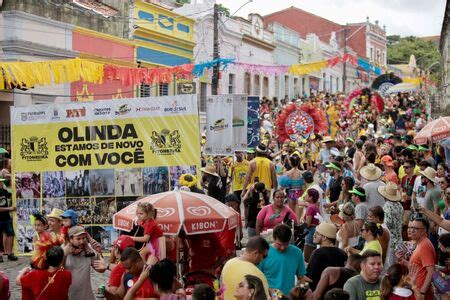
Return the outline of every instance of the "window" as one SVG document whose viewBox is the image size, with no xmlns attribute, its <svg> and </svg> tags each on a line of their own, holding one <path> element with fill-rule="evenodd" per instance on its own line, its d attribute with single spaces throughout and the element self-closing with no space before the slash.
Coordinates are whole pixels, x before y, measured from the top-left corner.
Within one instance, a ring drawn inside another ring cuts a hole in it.
<svg viewBox="0 0 450 300">
<path fill-rule="evenodd" d="M 229 74 L 228 90 L 228 94 L 234 94 L 235 92 L 235 75 L 233 74 Z"/>
<path fill-rule="evenodd" d="M 339 77 L 337 77 L 336 80 L 336 92 L 339 91 Z"/>
<path fill-rule="evenodd" d="M 254 89 L 252 93 L 253 93 L 253 95 L 261 96 L 259 95 L 261 95 L 260 86 L 260 76 L 258 75 L 254 75 Z"/>
<path fill-rule="evenodd" d="M 289 90 L 289 76 L 285 76 L 285 81 L 284 79 L 285 87 L 285 96 L 286 96 L 290 97 Z"/>
<path fill-rule="evenodd" d="M 298 97 L 300 94 L 299 79 L 300 78 L 294 78 L 294 97 Z"/>
<path fill-rule="evenodd" d="M 323 73 L 323 91 L 326 91 L 326 73 Z"/>
<path fill-rule="evenodd" d="M 281 94 L 279 83 L 279 76 L 277 75 L 275 75 L 274 79 L 275 91 L 275 95 L 276 95 L 280 96 Z"/>
<path fill-rule="evenodd" d="M 333 77 L 334 76 L 330 75 L 329 88 L 329 92 L 332 93 L 333 93 Z"/>
<path fill-rule="evenodd" d="M 207 90 L 207 83 L 200 83 L 200 94 L 199 92 L 200 99 L 200 103 L 199 108 L 200 106 L 200 112 L 206 112 L 206 108 Z"/>
<path fill-rule="evenodd" d="M 305 93 L 306 78 L 305 80 L 305 78 L 302 78 L 302 95 L 303 93 L 302 97 Z"/>
<path fill-rule="evenodd" d="M 267 77 L 263 77 L 263 96 L 264 96 L 268 97 L 269 95 L 269 78 Z"/>
<path fill-rule="evenodd" d="M 380 51 L 378 48 L 376 51 L 376 56 L 377 54 L 376 58 L 376 62 L 379 63 L 380 63 Z"/>
<path fill-rule="evenodd" d="M 251 91 L 251 80 L 250 75 L 249 73 L 245 73 L 244 78 L 244 93 L 248 95 L 250 95 Z"/>
<path fill-rule="evenodd" d="M 373 58 L 374 53 L 373 52 L 373 48 L 370 48 L 370 61 L 373 61 L 374 57 Z"/>
<path fill-rule="evenodd" d="M 151 97 L 151 85 L 147 84 L 141 84 L 140 89 L 140 97 Z"/>
<path fill-rule="evenodd" d="M 165 83 L 166 84 L 160 84 L 159 87 L 159 96 L 168 96 L 169 94 L 169 84 Z"/>
</svg>

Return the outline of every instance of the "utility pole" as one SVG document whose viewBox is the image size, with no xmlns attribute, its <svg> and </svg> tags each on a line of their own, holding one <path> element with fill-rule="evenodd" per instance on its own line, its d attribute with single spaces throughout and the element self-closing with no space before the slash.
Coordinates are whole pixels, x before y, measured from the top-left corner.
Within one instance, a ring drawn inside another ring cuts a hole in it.
<svg viewBox="0 0 450 300">
<path fill-rule="evenodd" d="M 218 26 L 219 17 L 218 6 L 216 3 L 214 6 L 214 13 L 213 20 L 214 24 L 213 49 L 213 59 L 217 61 L 220 57 L 219 45 Z M 220 63 L 218 62 L 213 66 L 212 87 L 212 95 L 218 95 L 219 73 Z"/>
<path fill-rule="evenodd" d="M 343 91 L 345 94 L 346 90 L 346 86 L 347 74 L 346 66 L 347 42 L 347 25 L 345 25 L 344 32 L 344 54 L 343 71 Z"/>
</svg>

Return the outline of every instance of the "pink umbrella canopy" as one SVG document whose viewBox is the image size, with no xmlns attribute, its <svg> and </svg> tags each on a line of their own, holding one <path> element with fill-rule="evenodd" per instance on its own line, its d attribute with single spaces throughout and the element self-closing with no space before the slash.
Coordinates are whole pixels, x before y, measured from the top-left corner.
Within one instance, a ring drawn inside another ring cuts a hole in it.
<svg viewBox="0 0 450 300">
<path fill-rule="evenodd" d="M 425 144 L 429 141 L 436 142 L 450 137 L 450 117 L 439 117 L 438 119 L 434 120 L 429 123 L 415 136 L 414 141 L 417 144 Z"/>
<path fill-rule="evenodd" d="M 238 225 L 238 213 L 228 206 L 213 198 L 203 194 L 180 191 L 173 191 L 153 195 L 143 198 L 124 208 L 118 212 L 113 216 L 113 227 L 120 230 L 131 231 L 136 220 L 136 208 L 139 202 L 150 202 L 157 210 L 157 217 L 156 221 L 165 235 L 178 235 L 182 227 L 187 235 L 222 232 L 227 228 L 232 229 Z"/>
</svg>

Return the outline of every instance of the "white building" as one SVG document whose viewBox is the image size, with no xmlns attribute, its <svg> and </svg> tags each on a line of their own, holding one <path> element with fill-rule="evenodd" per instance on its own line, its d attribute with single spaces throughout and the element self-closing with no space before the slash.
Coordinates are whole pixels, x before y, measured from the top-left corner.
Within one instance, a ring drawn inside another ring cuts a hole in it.
<svg viewBox="0 0 450 300">
<path fill-rule="evenodd" d="M 72 51 L 72 33 L 73 25 L 67 24 L 24 12 L 18 11 L 3 11 L 0 15 L 0 42 L 1 46 L 0 61 L 42 61 L 49 60 L 73 58 L 77 56 L 76 52 Z M 67 97 L 62 97 L 62 95 L 70 95 L 70 84 L 61 84 L 42 87 L 37 86 L 27 90 L 15 89 L 0 91 L 0 108 L 1 124 L 9 126 L 10 122 L 9 106 L 24 106 L 43 103 L 64 102 L 71 100 Z"/>
</svg>

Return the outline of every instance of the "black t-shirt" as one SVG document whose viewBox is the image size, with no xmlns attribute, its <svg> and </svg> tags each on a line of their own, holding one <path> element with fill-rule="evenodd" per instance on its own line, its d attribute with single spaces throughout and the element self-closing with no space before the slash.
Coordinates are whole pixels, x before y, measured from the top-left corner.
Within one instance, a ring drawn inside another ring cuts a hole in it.
<svg viewBox="0 0 450 300">
<path fill-rule="evenodd" d="M 315 250 L 312 254 L 307 269 L 307 275 L 312 281 L 309 285 L 314 292 L 316 287 L 320 280 L 322 272 L 328 267 L 344 267 L 345 263 L 347 259 L 347 255 L 342 249 L 335 247 L 323 247 Z"/>
<path fill-rule="evenodd" d="M 340 195 L 342 188 L 341 184 L 344 177 L 340 176 L 336 179 L 334 179 L 330 188 L 330 201 L 332 202 L 337 201 Z"/>
<path fill-rule="evenodd" d="M 224 201 L 222 189 L 222 181 L 219 177 L 213 176 L 211 176 L 211 178 L 209 182 L 208 183 L 208 187 L 207 192 L 208 196 L 212 197 L 222 202 Z"/>
<path fill-rule="evenodd" d="M 263 206 L 269 204 L 269 201 L 265 201 L 264 205 L 261 205 L 258 208 L 259 200 L 259 193 L 253 193 L 251 197 L 247 199 L 244 203 L 248 208 L 248 227 L 252 228 L 256 228 L 256 221 L 258 213 L 260 212 Z"/>
<path fill-rule="evenodd" d="M 11 195 L 7 190 L 2 188 L 1 190 L 0 188 L 0 207 L 3 208 L 10 207 L 10 203 Z M 4 212 L 0 212 L 0 221 L 6 221 L 10 219 L 11 219 L 10 213 L 7 211 L 2 211 Z"/>
</svg>

